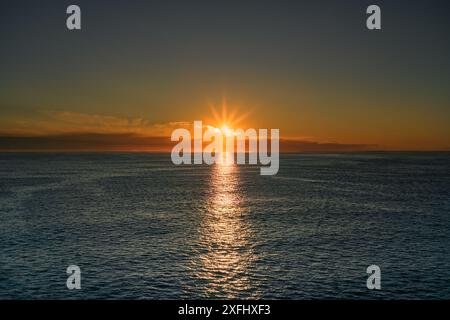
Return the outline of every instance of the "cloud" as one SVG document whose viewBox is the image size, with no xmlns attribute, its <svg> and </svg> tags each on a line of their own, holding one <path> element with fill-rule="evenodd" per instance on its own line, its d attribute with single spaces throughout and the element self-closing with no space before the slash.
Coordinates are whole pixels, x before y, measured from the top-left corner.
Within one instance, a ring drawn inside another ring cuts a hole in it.
<svg viewBox="0 0 450 320">
<path fill-rule="evenodd" d="M 116 133 L 112 134 L 92 133 L 72 133 L 68 134 L 63 134 L 39 136 L 0 136 L 0 151 L 137 151 L 164 152 L 170 150 L 170 139 L 166 137 L 152 137 L 142 136 L 131 133 Z"/>
<path fill-rule="evenodd" d="M 317 152 L 317 153 L 328 152 L 344 152 L 367 151 L 373 151 L 381 149 L 378 145 L 370 144 L 353 144 L 335 143 L 312 141 L 301 140 L 287 139 L 280 139 L 280 152 L 308 152 L 312 153 Z"/>
<path fill-rule="evenodd" d="M 170 152 L 175 143 L 170 140 L 170 136 L 145 136 L 133 133 L 69 133 L 67 134 L 61 134 L 37 136 L 22 136 L 6 135 L 0 136 L 0 151 L 136 151 L 159 152 Z M 336 152 L 371 151 L 377 148 L 375 145 L 353 144 L 325 143 L 306 141 L 280 139 L 280 152 L 309 152 L 313 153 Z"/>
<path fill-rule="evenodd" d="M 175 128 L 185 128 L 192 131 L 193 122 L 179 121 L 160 123 L 155 123 L 143 118 L 130 118 L 104 115 L 80 113 L 67 111 L 59 111 L 57 112 L 43 112 L 30 114 L 30 117 L 21 117 L 14 121 L 8 120 L 9 126 L 2 125 L 3 131 L 0 135 L 0 151 L 140 151 L 167 152 L 171 150 L 174 144 L 169 137 Z M 301 138 L 280 139 L 280 152 L 339 152 L 370 151 L 378 149 L 377 145 L 361 144 L 351 144 L 333 143 L 314 141 L 309 138 Z"/>
<path fill-rule="evenodd" d="M 145 136 L 168 136 L 174 129 L 179 127 L 190 128 L 192 124 L 189 122 L 178 121 L 162 123 L 151 122 L 150 120 L 141 118 L 132 118 L 93 114 L 80 113 L 67 111 L 59 111 L 55 112 L 45 112 L 33 113 L 29 117 L 23 116 L 17 119 L 8 119 L 8 122 L 2 124 L 3 132 L 6 135 L 55 135 L 77 133 L 121 134 L 122 133 L 137 134 Z"/>
</svg>

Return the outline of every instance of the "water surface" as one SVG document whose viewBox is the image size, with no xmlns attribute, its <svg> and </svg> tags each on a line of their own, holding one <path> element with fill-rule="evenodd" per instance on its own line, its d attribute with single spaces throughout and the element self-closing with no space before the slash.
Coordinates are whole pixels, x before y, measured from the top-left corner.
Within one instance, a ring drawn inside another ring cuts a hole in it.
<svg viewBox="0 0 450 320">
<path fill-rule="evenodd" d="M 130 153 L 126 154 L 2 153 L 0 160 L 0 298 L 36 299 L 41 298 L 150 299 L 209 298 L 235 298 L 302 299 L 321 298 L 450 299 L 450 153 L 384 153 L 321 155 L 282 154 L 279 173 L 275 176 L 260 176 L 258 167 L 225 165 L 203 166 L 173 166 L 168 155 Z M 366 287 L 366 267 L 372 264 L 380 265 L 382 272 L 382 291 L 369 291 Z M 80 266 L 82 273 L 82 290 L 66 289 L 66 267 L 71 264 Z"/>
</svg>

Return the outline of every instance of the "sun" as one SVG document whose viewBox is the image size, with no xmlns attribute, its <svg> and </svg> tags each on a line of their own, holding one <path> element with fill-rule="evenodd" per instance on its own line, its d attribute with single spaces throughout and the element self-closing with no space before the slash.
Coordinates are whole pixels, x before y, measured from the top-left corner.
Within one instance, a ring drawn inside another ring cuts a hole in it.
<svg viewBox="0 0 450 320">
<path fill-rule="evenodd" d="M 225 97 L 223 98 L 220 106 L 218 107 L 212 104 L 209 105 L 211 110 L 212 118 L 207 118 L 205 122 L 210 124 L 203 126 L 207 129 L 211 130 L 215 133 L 218 134 L 224 138 L 223 145 L 219 161 L 220 165 L 229 165 L 234 163 L 233 159 L 234 157 L 234 151 L 228 152 L 226 148 L 226 144 L 231 142 L 238 136 L 237 129 L 243 125 L 243 120 L 246 119 L 250 112 L 248 111 L 240 115 L 239 115 L 239 109 L 235 106 L 230 108 Z"/>
<path fill-rule="evenodd" d="M 230 111 L 226 98 L 223 98 L 220 108 L 211 104 L 210 103 L 210 107 L 213 118 L 210 122 L 215 125 L 207 126 L 210 128 L 215 128 L 216 132 L 220 132 L 226 136 L 234 135 L 234 130 L 241 124 L 243 120 L 247 118 L 249 111 L 239 116 L 238 115 L 238 108 L 234 107 Z M 218 111 L 219 108 L 222 111 Z"/>
<path fill-rule="evenodd" d="M 220 130 L 221 130 L 222 134 L 224 134 L 226 136 L 235 136 L 236 134 L 236 132 L 235 132 L 226 125 L 223 125 Z"/>
</svg>

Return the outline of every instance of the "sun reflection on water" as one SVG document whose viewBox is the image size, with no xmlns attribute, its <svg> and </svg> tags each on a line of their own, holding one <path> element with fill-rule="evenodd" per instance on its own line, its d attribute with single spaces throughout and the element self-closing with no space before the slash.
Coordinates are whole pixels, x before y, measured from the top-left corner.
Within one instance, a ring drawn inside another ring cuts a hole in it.
<svg viewBox="0 0 450 320">
<path fill-rule="evenodd" d="M 245 216 L 244 200 L 240 178 L 239 167 L 231 162 L 229 157 L 234 155 L 224 155 L 224 161 L 211 167 L 211 176 L 207 202 L 199 230 L 200 254 L 194 262 L 194 276 L 204 284 L 203 292 L 205 297 L 212 298 L 229 298 L 246 297 L 257 298 L 258 294 L 254 290 L 249 274 L 253 264 L 256 259 L 254 253 L 251 239 L 252 235 L 252 227 Z"/>
</svg>

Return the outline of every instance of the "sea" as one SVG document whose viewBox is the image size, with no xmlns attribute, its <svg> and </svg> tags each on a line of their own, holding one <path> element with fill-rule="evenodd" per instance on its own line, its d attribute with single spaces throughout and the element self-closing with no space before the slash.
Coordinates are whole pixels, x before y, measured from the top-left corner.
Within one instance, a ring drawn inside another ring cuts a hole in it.
<svg viewBox="0 0 450 320">
<path fill-rule="evenodd" d="M 260 175 L 260 166 L 223 164 L 207 165 L 173 165 L 169 154 L 135 153 L 0 153 L 0 299 L 450 299 L 450 153 L 395 153 L 281 154 L 279 174 L 271 176 Z M 72 265 L 80 267 L 81 289 L 69 290 L 67 268 Z M 379 266 L 381 289 L 367 289 L 368 266 Z"/>
</svg>

